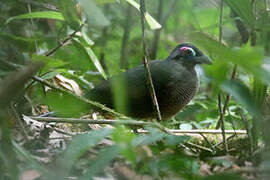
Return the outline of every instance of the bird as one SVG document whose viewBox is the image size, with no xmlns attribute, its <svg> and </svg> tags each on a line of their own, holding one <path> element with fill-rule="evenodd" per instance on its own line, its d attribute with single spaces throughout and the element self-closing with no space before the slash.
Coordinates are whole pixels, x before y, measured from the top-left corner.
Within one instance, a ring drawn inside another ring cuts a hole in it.
<svg viewBox="0 0 270 180">
<path fill-rule="evenodd" d="M 177 45 L 166 59 L 162 60 L 153 60 L 149 62 L 149 67 L 162 119 L 163 120 L 171 118 L 184 108 L 193 98 L 199 89 L 199 79 L 195 67 L 198 64 L 212 64 L 212 60 L 196 47 L 190 43 L 182 43 Z M 120 98 L 123 94 L 124 108 L 120 109 L 120 113 L 132 118 L 149 120 L 156 119 L 156 113 L 150 93 L 146 75 L 146 71 L 143 65 L 139 65 L 139 66 L 121 73 L 119 75 L 113 76 L 109 80 L 104 80 L 86 93 L 85 97 L 93 101 L 99 102 L 107 107 L 115 109 L 117 104 L 114 101 L 113 82 L 120 82 L 115 85 L 123 87 L 122 92 L 115 92 L 120 94 Z"/>
</svg>

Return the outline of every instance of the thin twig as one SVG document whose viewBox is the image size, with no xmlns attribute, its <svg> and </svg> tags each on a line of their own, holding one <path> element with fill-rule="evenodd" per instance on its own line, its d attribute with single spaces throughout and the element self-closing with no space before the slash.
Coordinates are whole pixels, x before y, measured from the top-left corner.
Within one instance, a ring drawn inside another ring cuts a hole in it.
<svg viewBox="0 0 270 180">
<path fill-rule="evenodd" d="M 145 5 L 144 0 L 140 0 L 140 4 L 141 22 L 142 35 L 143 45 L 143 59 L 144 65 L 146 72 L 146 76 L 148 84 L 148 86 L 151 88 L 149 89 L 153 103 L 154 109 L 157 115 L 157 118 L 160 122 L 162 118 L 161 115 L 157 99 L 155 92 L 155 91 L 152 79 L 151 74 L 149 67 L 147 56 L 146 39 L 144 23 L 145 18 L 145 14 L 146 10 L 145 9 Z"/>
<path fill-rule="evenodd" d="M 76 124 L 80 123 L 93 124 L 110 124 L 110 125 L 114 124 L 129 125 L 133 125 L 137 126 L 148 125 L 152 123 L 142 121 L 132 120 L 122 120 L 104 119 L 98 119 L 100 120 L 93 119 L 89 119 L 71 118 L 65 118 L 47 117 L 33 117 L 29 116 L 29 118 L 42 122 L 46 122 L 49 123 L 53 122 L 58 123 L 71 123 Z"/>
<path fill-rule="evenodd" d="M 52 49 L 45 53 L 45 56 L 49 56 L 56 52 L 58 49 L 65 45 L 65 43 L 69 41 L 71 38 L 72 40 L 72 37 L 79 31 L 77 30 L 75 31 L 67 37 L 62 41 L 53 49 Z"/>
<path fill-rule="evenodd" d="M 85 24 L 85 22 L 81 24 L 79 29 L 74 31 L 74 32 L 69 35 L 54 48 L 45 53 L 45 56 L 50 56 L 55 53 L 58 49 L 65 45 L 68 41 L 74 37 L 76 33 L 80 31 L 81 29 Z"/>
<path fill-rule="evenodd" d="M 171 133 L 175 133 L 175 135 L 186 134 L 222 134 L 222 131 L 220 130 L 215 130 L 211 129 L 207 130 L 185 130 L 173 129 L 169 129 L 167 130 L 171 132 Z M 233 135 L 235 134 L 246 135 L 246 131 L 244 130 L 225 130 L 225 133 L 228 134 L 233 134 Z M 138 130 L 138 132 L 148 132 L 145 130 Z"/>
<path fill-rule="evenodd" d="M 92 119 L 87 119 L 69 118 L 61 118 L 43 117 L 28 117 L 30 118 L 37 121 L 51 123 L 49 122 L 62 123 L 77 123 L 96 124 L 101 124 L 120 125 L 139 126 L 147 125 L 148 126 L 152 126 L 158 128 L 166 133 L 171 134 L 172 132 L 165 127 L 158 123 L 147 122 L 134 120 L 121 120 L 103 119 L 98 119 L 100 120 Z"/>
<path fill-rule="evenodd" d="M 228 147 L 226 139 L 224 123 L 224 114 L 222 108 L 221 92 L 219 92 L 218 97 L 218 105 L 220 117 L 221 126 L 223 141 L 224 147 L 226 152 L 228 152 Z M 220 44 L 222 42 L 223 32 L 223 0 L 221 0 L 220 3 L 220 13 L 219 30 L 219 40 Z"/>
<path fill-rule="evenodd" d="M 230 94 L 227 94 L 225 100 L 224 105 L 222 111 L 223 115 L 225 114 L 230 100 Z M 235 64 L 231 75 L 231 80 L 234 80 L 236 75 L 237 68 L 237 64 L 236 66 Z M 221 124 L 221 117 L 220 117 L 216 126 L 216 129 L 219 129 Z"/>
<path fill-rule="evenodd" d="M 206 137 L 206 136 L 201 133 L 200 134 L 210 147 L 213 153 L 214 154 L 215 154 L 215 150 L 214 147 Z"/>
<path fill-rule="evenodd" d="M 237 135 L 235 134 L 241 134 L 238 132 L 239 130 L 230 130 L 230 131 L 232 135 L 227 138 L 227 142 L 231 139 Z M 215 149 L 217 147 L 223 143 L 223 141 L 222 141 L 218 143 L 213 146 Z M 243 130 L 240 130 L 241 131 L 243 131 L 246 135 L 247 132 Z M 226 132 L 229 130 L 225 130 L 225 133 L 228 134 L 230 134 Z"/>
<path fill-rule="evenodd" d="M 190 146 L 191 147 L 187 147 L 187 146 L 183 144 L 179 144 L 179 146 L 190 151 L 195 154 L 197 154 L 196 150 L 195 150 Z"/>
<path fill-rule="evenodd" d="M 78 134 L 76 133 L 72 133 L 64 131 L 61 129 L 54 127 L 50 127 L 50 129 L 51 129 L 57 132 L 57 133 L 61 133 L 61 134 L 69 136 L 74 136 Z"/>
<path fill-rule="evenodd" d="M 221 127 L 223 140 L 223 144 L 226 151 L 227 153 L 228 151 L 228 147 L 225 133 L 224 120 L 224 115 L 222 111 L 222 107 L 221 100 L 222 102 L 221 97 L 221 92 L 219 92 L 218 97 L 218 105 L 220 117 Z"/>
<path fill-rule="evenodd" d="M 205 151 L 207 151 L 213 154 L 213 151 L 210 149 L 199 145 L 188 142 L 187 142 L 183 144 L 187 145 L 185 146 L 190 146 L 190 147 L 199 149 Z"/>
</svg>

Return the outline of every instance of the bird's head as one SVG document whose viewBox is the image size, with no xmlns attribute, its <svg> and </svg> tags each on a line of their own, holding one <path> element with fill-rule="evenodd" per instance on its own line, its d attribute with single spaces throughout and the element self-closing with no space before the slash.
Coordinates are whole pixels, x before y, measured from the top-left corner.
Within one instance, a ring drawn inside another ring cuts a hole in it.
<svg viewBox="0 0 270 180">
<path fill-rule="evenodd" d="M 189 43 L 184 43 L 177 45 L 177 46 L 172 52 L 168 58 L 172 60 L 174 60 L 179 61 L 183 63 L 192 65 L 201 64 L 212 64 L 212 60 L 207 56 L 202 53 L 198 48 L 193 45 Z"/>
</svg>

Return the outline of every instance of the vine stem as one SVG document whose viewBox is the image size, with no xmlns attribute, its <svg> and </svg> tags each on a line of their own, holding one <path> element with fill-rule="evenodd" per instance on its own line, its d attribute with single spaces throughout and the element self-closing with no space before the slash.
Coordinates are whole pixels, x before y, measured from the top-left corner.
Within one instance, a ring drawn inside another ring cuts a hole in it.
<svg viewBox="0 0 270 180">
<path fill-rule="evenodd" d="M 157 119 L 159 121 L 163 120 L 162 119 L 158 103 L 154 87 L 152 79 L 151 74 L 149 67 L 148 58 L 147 60 L 148 53 L 147 55 L 146 41 L 145 24 L 145 12 L 146 12 L 145 8 L 145 4 L 144 0 L 140 0 L 140 6 L 141 24 L 142 35 L 143 45 L 143 61 L 146 72 L 147 83 L 148 85 L 152 100 L 154 109 L 156 113 Z"/>
</svg>

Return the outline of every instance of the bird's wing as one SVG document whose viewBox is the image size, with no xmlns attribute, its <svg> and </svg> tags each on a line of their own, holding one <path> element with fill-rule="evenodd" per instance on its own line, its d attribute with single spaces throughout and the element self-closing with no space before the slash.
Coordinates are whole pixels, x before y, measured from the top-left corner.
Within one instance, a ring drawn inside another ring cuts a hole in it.
<svg viewBox="0 0 270 180">
<path fill-rule="evenodd" d="M 140 65 L 133 69 L 127 71 L 102 82 L 98 85 L 92 90 L 86 93 L 86 97 L 92 100 L 97 101 L 109 107 L 113 108 L 113 89 L 117 91 L 117 88 L 113 88 L 113 82 L 116 82 L 116 87 L 120 86 L 124 88 L 124 92 L 120 92 L 119 88 L 117 93 L 124 96 L 125 95 L 128 103 L 130 103 L 133 108 L 141 108 L 145 107 L 145 104 L 152 104 L 152 102 L 146 78 L 145 69 L 143 65 Z M 170 79 L 170 63 L 165 60 L 162 61 L 156 60 L 149 62 L 149 65 L 152 78 L 155 89 L 157 95 L 162 94 L 166 87 L 166 85 Z"/>
<path fill-rule="evenodd" d="M 129 97 L 133 100 L 139 99 L 145 97 L 149 97 L 150 95 L 147 83 L 146 74 L 145 69 L 143 65 L 142 65 L 126 72 L 125 75 L 125 79 L 127 87 Z M 155 89 L 156 93 L 158 94 L 166 85 L 170 78 L 170 75 L 168 67 L 168 63 L 165 62 L 165 59 L 164 61 L 154 60 L 149 63 L 150 71 L 151 71 L 151 75 Z"/>
</svg>

